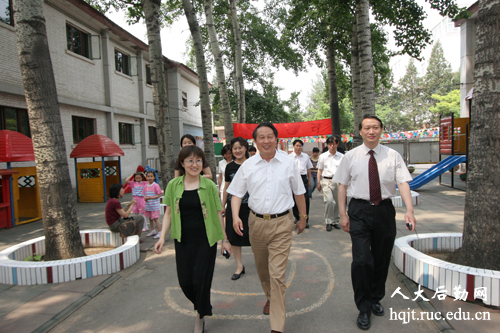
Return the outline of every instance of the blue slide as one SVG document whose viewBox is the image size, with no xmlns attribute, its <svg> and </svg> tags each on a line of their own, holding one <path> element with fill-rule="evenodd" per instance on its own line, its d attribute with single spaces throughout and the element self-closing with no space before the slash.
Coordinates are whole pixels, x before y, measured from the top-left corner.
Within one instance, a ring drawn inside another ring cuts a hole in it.
<svg viewBox="0 0 500 333">
<path fill-rule="evenodd" d="M 466 155 L 452 155 L 443 160 L 427 170 L 413 179 L 409 184 L 412 191 L 426 184 L 440 175 L 444 173 L 458 165 L 462 163 L 465 163 L 466 159 Z"/>
</svg>

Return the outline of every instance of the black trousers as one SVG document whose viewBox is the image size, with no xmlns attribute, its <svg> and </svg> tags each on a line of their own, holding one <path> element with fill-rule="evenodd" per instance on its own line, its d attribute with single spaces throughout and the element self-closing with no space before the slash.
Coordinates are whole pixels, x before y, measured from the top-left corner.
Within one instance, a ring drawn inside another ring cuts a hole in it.
<svg viewBox="0 0 500 333">
<path fill-rule="evenodd" d="M 305 199 L 306 203 L 306 214 L 309 215 L 310 201 L 310 199 L 308 193 L 309 190 L 308 179 L 307 175 L 301 175 L 302 180 L 306 191 L 304 194 Z M 293 214 L 296 220 L 300 220 L 299 211 L 297 205 L 295 201 L 295 196 L 293 196 L 294 200 Z M 310 218 L 308 218 L 306 222 L 308 222 Z"/>
<path fill-rule="evenodd" d="M 210 247 L 207 240 L 203 242 L 178 242 L 176 239 L 175 244 L 177 273 L 179 284 L 184 294 L 194 304 L 194 310 L 198 312 L 200 318 L 212 315 L 212 308 L 210 300 L 210 293 L 216 259 L 217 245 Z"/>
<path fill-rule="evenodd" d="M 351 266 L 351 276 L 354 292 L 355 303 L 359 311 L 364 312 L 370 312 L 372 304 L 380 301 L 385 295 L 385 283 L 387 278 L 391 255 L 396 233 L 395 217 L 396 213 L 391 201 L 387 200 L 383 201 L 380 205 L 375 206 L 363 200 L 352 199 L 349 204 L 348 214 L 350 221 L 350 234 L 352 242 L 352 254 L 353 260 Z"/>
</svg>

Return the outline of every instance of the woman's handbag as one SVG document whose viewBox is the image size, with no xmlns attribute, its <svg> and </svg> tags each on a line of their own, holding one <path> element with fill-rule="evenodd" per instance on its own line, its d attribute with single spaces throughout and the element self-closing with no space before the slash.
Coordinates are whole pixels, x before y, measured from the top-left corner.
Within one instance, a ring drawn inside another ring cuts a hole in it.
<svg viewBox="0 0 500 333">
<path fill-rule="evenodd" d="M 142 227 L 139 227 L 136 221 L 131 217 L 132 218 L 121 218 L 124 222 L 119 225 L 119 231 L 122 238 L 123 238 L 134 235 L 140 235 L 142 232 Z"/>
</svg>

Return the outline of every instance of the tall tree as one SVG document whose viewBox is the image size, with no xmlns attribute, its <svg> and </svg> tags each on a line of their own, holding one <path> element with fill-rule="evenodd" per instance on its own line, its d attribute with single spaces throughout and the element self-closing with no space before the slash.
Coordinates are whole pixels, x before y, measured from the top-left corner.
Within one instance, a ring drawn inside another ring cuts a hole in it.
<svg viewBox="0 0 500 333">
<path fill-rule="evenodd" d="M 212 0 L 204 0 L 205 7 L 206 23 L 211 46 L 212 53 L 214 58 L 221 105 L 221 111 L 223 115 L 225 131 L 226 142 L 230 142 L 234 137 L 233 126 L 230 103 L 227 88 L 222 57 L 222 53 L 220 49 L 217 35 L 214 22 L 213 15 Z"/>
<path fill-rule="evenodd" d="M 189 26 L 193 40 L 193 43 L 196 56 L 197 71 L 199 80 L 200 94 L 200 104 L 202 120 L 204 149 L 207 161 L 210 166 L 215 181 L 216 170 L 215 153 L 213 141 L 212 114 L 210 106 L 210 100 L 206 64 L 203 47 L 203 43 L 198 22 L 196 17 L 196 13 L 192 5 L 190 0 L 182 0 L 184 10 Z"/>
<path fill-rule="evenodd" d="M 405 130 L 415 130 L 423 127 L 424 123 L 428 122 L 429 118 L 425 108 L 422 90 L 422 78 L 418 76 L 418 72 L 413 60 L 411 60 L 407 67 L 406 74 L 401 79 L 398 86 L 399 100 L 401 113 L 407 117 L 410 121 L 410 128 L 406 128 Z"/>
<path fill-rule="evenodd" d="M 167 86 L 164 69 L 160 31 L 161 26 L 160 19 L 160 14 L 161 0 L 143 0 L 142 4 L 147 28 L 152 77 L 153 93 L 153 100 L 155 115 L 155 119 L 158 142 L 158 149 L 161 168 L 159 173 L 162 181 L 162 187 L 165 188 L 170 180 L 174 177 L 174 156 L 170 123 L 170 117 L 168 105 Z"/>
<path fill-rule="evenodd" d="M 463 237 L 463 241 L 460 253 L 464 264 L 485 269 L 500 270 L 500 207 L 498 203 L 500 199 L 500 173 L 487 171 L 500 169 L 500 114 L 500 91 L 491 87 L 500 87 L 500 29 L 500 0 L 480 0 L 479 4 L 475 62 L 475 75 L 473 109 L 474 115 L 471 121 L 471 128 L 469 149 Z"/>
<path fill-rule="evenodd" d="M 45 240 L 45 260 L 58 260 L 86 256 L 80 237 L 75 204 L 75 197 L 71 184 L 61 119 L 60 114 L 56 87 L 47 39 L 46 24 L 43 7 L 44 1 L 16 0 L 14 4 L 14 19 L 16 23 L 16 29 L 17 46 L 32 136 L 40 194 Z"/>
<path fill-rule="evenodd" d="M 236 91 L 238 99 L 238 123 L 245 123 L 246 119 L 245 112 L 246 114 L 245 97 L 245 87 L 244 82 L 243 75 L 242 46 L 242 41 L 237 11 L 236 0 L 229 0 L 230 5 L 231 21 L 232 30 L 234 39 L 234 60 L 235 82 Z"/>
<path fill-rule="evenodd" d="M 360 87 L 361 107 L 363 114 L 375 115 L 375 91 L 374 76 L 373 63 L 372 46 L 369 14 L 370 9 L 368 0 L 356 0 L 356 14 L 358 45 L 359 68 L 360 78 L 359 89 Z"/>
</svg>

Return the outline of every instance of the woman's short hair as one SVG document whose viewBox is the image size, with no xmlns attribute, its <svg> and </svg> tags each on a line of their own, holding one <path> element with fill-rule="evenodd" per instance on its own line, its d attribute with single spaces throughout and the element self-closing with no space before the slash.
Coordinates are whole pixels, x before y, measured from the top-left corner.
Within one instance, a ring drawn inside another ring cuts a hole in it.
<svg viewBox="0 0 500 333">
<path fill-rule="evenodd" d="M 187 134 L 186 134 L 181 137 L 180 142 L 181 147 L 182 147 L 182 143 L 185 138 L 187 138 L 193 142 L 193 145 L 196 145 L 196 140 L 193 135 Z"/>
<path fill-rule="evenodd" d="M 245 157 L 248 158 L 250 157 L 249 149 L 249 145 L 247 141 L 241 137 L 236 137 L 231 140 L 230 147 L 232 153 L 232 150 L 233 146 L 236 142 L 240 143 L 240 145 L 246 148 Z M 233 156 L 233 160 L 235 160 L 236 159 L 234 155 Z"/>
<path fill-rule="evenodd" d="M 249 147 L 248 151 L 251 152 L 257 152 L 257 150 L 255 146 L 250 146 L 252 147 Z"/>
<path fill-rule="evenodd" d="M 185 175 L 185 168 L 184 168 L 181 163 L 185 161 L 184 160 L 192 155 L 196 157 L 201 158 L 203 162 L 203 166 L 207 164 L 206 160 L 205 155 L 202 149 L 196 146 L 184 146 L 186 147 L 182 148 L 178 156 L 176 167 L 176 169 L 180 171 L 181 175 Z"/>
<path fill-rule="evenodd" d="M 316 152 L 320 153 L 318 152 L 320 151 L 318 147 L 314 147 L 312 150 L 313 153 Z"/>
<path fill-rule="evenodd" d="M 109 189 L 110 197 L 110 198 L 119 199 L 120 190 L 123 188 L 122 184 L 118 183 L 114 184 L 112 184 Z"/>
</svg>

